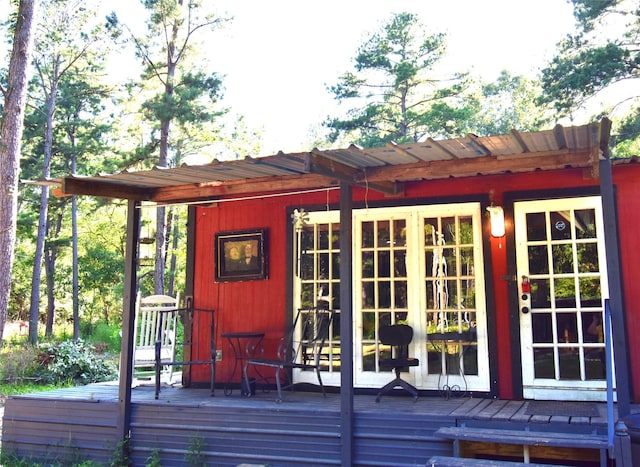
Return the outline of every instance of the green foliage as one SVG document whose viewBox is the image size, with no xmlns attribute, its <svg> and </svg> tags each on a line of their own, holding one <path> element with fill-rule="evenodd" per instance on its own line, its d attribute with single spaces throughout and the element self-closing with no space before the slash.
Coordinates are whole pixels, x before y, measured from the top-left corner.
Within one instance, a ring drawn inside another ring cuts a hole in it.
<svg viewBox="0 0 640 467">
<path fill-rule="evenodd" d="M 360 47 L 355 58 L 355 71 L 343 74 L 336 85 L 328 88 L 339 102 L 349 101 L 355 105 L 341 118 L 328 118 L 324 124 L 332 131 L 329 137 L 332 142 L 346 136 L 362 146 L 381 145 L 391 140 L 398 142 L 415 142 L 428 135 L 433 137 L 458 135 L 461 130 L 455 121 L 468 119 L 470 111 L 461 97 L 468 85 L 466 74 L 457 74 L 446 80 L 438 76 L 434 69 L 445 52 L 444 34 L 428 35 L 425 27 L 419 23 L 416 15 L 409 13 L 401 13 L 396 15 Z M 450 83 L 446 86 L 439 84 L 445 81 Z"/>
<path fill-rule="evenodd" d="M 75 341 L 70 340 L 62 342 L 44 343 L 39 345 L 40 361 L 42 368 L 41 377 L 45 380 L 55 382 L 70 381 L 76 384 L 86 384 L 107 381 L 116 379 L 117 375 L 116 369 L 112 367 L 102 358 L 96 354 L 94 346 L 86 343 L 82 340 Z"/>
<path fill-rule="evenodd" d="M 561 116 L 570 114 L 585 107 L 589 101 L 593 102 L 595 96 L 607 93 L 610 99 L 616 89 L 623 89 L 619 83 L 639 79 L 640 52 L 640 0 L 571 0 L 574 7 L 574 14 L 580 29 L 578 33 L 562 41 L 556 55 L 542 72 L 542 82 L 545 94 L 540 98 L 540 103 L 552 103 Z M 596 114 L 611 114 L 612 120 L 625 122 L 619 130 L 618 144 L 624 143 L 617 152 L 624 155 L 637 148 L 640 135 L 637 128 L 633 123 L 637 118 L 640 95 L 634 91 L 630 94 L 627 90 L 606 109 L 596 110 Z"/>
<path fill-rule="evenodd" d="M 26 383 L 30 386 L 29 382 L 37 382 L 36 374 L 39 370 L 39 366 L 37 360 L 37 348 L 28 344 L 24 345 L 16 345 L 2 350 L 0 361 L 0 379 L 4 385 L 14 385 L 16 388 Z M 2 392 L 5 393 L 14 393 L 11 388 L 5 387 Z"/>
<path fill-rule="evenodd" d="M 162 465 L 160 459 L 160 450 L 155 448 L 147 458 L 146 460 L 145 467 L 161 467 Z"/>
<path fill-rule="evenodd" d="M 205 458 L 203 453 L 204 447 L 204 440 L 199 434 L 195 434 L 194 436 L 190 438 L 188 451 L 185 456 L 185 460 L 190 467 L 195 467 L 206 466 Z"/>
<path fill-rule="evenodd" d="M 101 350 L 110 352 L 116 354 L 120 352 L 121 344 L 121 323 L 114 324 L 110 324 L 103 321 L 99 321 L 96 323 L 92 323 L 88 321 L 82 321 L 80 328 L 81 335 L 86 341 L 91 343 L 99 354 Z"/>
</svg>

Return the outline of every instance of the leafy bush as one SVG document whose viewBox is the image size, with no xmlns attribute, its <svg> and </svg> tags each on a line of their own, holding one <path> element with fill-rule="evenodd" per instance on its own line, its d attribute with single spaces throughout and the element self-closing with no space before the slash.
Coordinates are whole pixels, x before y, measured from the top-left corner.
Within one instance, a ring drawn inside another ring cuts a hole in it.
<svg viewBox="0 0 640 467">
<path fill-rule="evenodd" d="M 70 340 L 57 343 L 45 343 L 39 345 L 39 361 L 41 365 L 40 377 L 49 382 L 63 382 L 70 381 L 74 384 L 86 384 L 117 379 L 117 370 L 96 354 L 94 346 L 80 339 L 76 341 Z"/>
</svg>

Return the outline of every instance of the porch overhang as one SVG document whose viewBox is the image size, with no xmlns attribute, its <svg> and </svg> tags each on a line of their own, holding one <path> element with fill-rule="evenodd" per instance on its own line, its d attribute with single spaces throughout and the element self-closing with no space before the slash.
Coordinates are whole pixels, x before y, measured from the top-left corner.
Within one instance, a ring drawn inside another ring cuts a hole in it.
<svg viewBox="0 0 640 467">
<path fill-rule="evenodd" d="M 503 135 L 480 137 L 471 134 L 460 138 L 436 141 L 432 139 L 423 142 L 407 144 L 390 143 L 385 146 L 365 149 L 352 145 L 343 149 L 313 150 L 305 152 L 274 155 L 198 165 L 163 168 L 86 176 L 73 175 L 43 182 L 54 186 L 54 193 L 59 196 L 84 195 L 166 204 L 195 202 L 248 195 L 252 193 L 284 192 L 317 188 L 335 187 L 342 183 L 365 187 L 393 196 L 402 195 L 404 183 L 417 181 L 562 169 L 567 167 L 584 169 L 586 178 L 597 178 L 602 147 L 608 147 L 610 122 L 606 118 L 598 123 L 567 127 L 556 125 L 553 129 L 536 132 L 511 132 Z"/>
</svg>

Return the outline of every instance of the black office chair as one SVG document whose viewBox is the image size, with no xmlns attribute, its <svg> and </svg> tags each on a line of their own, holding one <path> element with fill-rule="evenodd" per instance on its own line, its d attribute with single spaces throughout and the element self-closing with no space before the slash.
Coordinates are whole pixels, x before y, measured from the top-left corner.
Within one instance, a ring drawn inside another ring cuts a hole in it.
<svg viewBox="0 0 640 467">
<path fill-rule="evenodd" d="M 408 347 L 412 340 L 413 336 L 413 330 L 410 326 L 403 324 L 382 326 L 379 330 L 379 338 L 382 344 L 391 346 L 389 358 L 385 359 L 380 359 L 379 363 L 380 369 L 394 370 L 396 378 L 380 389 L 376 398 L 376 402 L 380 401 L 381 396 L 399 386 L 414 396 L 414 402 L 418 397 L 418 390 L 412 385 L 400 378 L 400 373 L 403 368 L 418 366 L 420 360 L 408 356 Z"/>
</svg>

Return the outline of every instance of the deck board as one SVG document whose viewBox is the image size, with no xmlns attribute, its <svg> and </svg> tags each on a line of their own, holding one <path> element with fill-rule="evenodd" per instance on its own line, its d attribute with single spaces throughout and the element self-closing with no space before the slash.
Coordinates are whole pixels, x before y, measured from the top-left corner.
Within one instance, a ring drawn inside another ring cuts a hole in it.
<svg viewBox="0 0 640 467">
<path fill-rule="evenodd" d="M 150 452 L 162 445 L 162 462 L 167 465 L 181 465 L 195 433 L 203 437 L 206 446 L 205 454 L 219 466 L 235 466 L 243 462 L 287 466 L 315 465 L 313 459 L 322 459 L 321 465 L 340 465 L 340 446 L 341 396 L 332 387 L 325 398 L 320 392 L 285 391 L 283 403 L 276 403 L 276 393 L 258 390 L 253 397 L 244 397 L 236 390 L 229 397 L 217 389 L 213 397 L 208 388 L 183 388 L 179 385 L 163 387 L 156 401 L 153 384 L 142 384 L 132 388 L 132 436 L 135 440 L 134 463 L 143 465 Z M 449 456 L 452 452 L 452 443 L 434 435 L 439 428 L 459 426 L 524 429 L 529 427 L 561 432 L 606 433 L 607 404 L 598 404 L 598 417 L 554 417 L 526 414 L 527 401 L 504 400 L 472 397 L 446 398 L 435 396 L 420 396 L 417 401 L 400 392 L 375 403 L 375 395 L 355 394 L 354 399 L 354 466 L 388 465 L 403 466 L 423 465 L 433 455 Z M 63 448 L 63 439 L 75 439 L 92 448 L 103 460 L 112 454 L 103 441 L 114 436 L 118 403 L 118 383 L 102 383 L 11 397 L 7 402 L 3 430 L 13 440 L 41 437 L 26 447 L 48 453 Z M 47 446 L 46 434 L 52 429 L 60 434 L 59 446 Z"/>
</svg>

